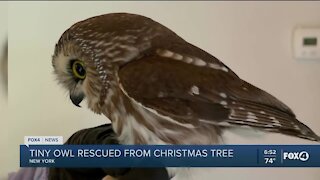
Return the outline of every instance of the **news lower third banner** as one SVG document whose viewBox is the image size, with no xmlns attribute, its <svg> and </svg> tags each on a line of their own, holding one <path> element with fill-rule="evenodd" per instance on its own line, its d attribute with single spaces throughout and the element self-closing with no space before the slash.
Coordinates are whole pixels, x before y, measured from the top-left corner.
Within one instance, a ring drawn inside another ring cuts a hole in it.
<svg viewBox="0 0 320 180">
<path fill-rule="evenodd" d="M 320 145 L 20 145 L 20 166 L 23 167 L 320 167 Z"/>
</svg>

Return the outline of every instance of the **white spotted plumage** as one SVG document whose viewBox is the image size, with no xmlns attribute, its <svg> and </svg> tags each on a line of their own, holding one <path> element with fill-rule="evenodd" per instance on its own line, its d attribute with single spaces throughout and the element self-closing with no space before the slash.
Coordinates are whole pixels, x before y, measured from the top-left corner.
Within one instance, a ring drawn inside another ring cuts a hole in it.
<svg viewBox="0 0 320 180">
<path fill-rule="evenodd" d="M 217 64 L 211 63 L 207 63 L 203 60 L 199 58 L 190 56 L 189 55 L 185 55 L 173 52 L 169 50 L 165 50 L 159 49 L 155 52 L 157 52 L 157 54 L 163 57 L 169 58 L 173 60 L 176 60 L 184 62 L 188 64 L 192 64 L 193 65 L 202 67 L 204 66 L 215 69 L 220 70 L 227 72 L 228 72 L 228 68 L 224 66 Z"/>
<path fill-rule="evenodd" d="M 200 91 L 199 92 L 199 87 L 195 86 L 192 86 L 191 89 L 191 94 L 198 95 L 199 95 Z"/>
</svg>

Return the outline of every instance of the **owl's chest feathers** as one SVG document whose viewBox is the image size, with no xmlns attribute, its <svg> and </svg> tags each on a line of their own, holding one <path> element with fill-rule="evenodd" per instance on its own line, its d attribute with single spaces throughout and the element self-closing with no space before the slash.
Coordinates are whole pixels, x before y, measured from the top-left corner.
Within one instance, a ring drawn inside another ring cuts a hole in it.
<svg viewBox="0 0 320 180">
<path fill-rule="evenodd" d="M 121 143 L 126 144 L 166 144 L 153 132 L 155 124 L 151 123 L 157 121 L 153 117 L 146 112 L 141 111 L 136 108 L 125 96 L 119 95 L 119 91 L 112 97 L 107 105 L 109 110 L 108 117 L 111 119 L 113 128 L 117 135 L 118 135 L 118 139 Z"/>
<path fill-rule="evenodd" d="M 218 142 L 218 135 L 214 129 L 210 125 L 206 126 L 195 127 L 190 124 L 183 124 L 168 117 L 160 114 L 154 110 L 145 106 L 119 91 L 113 91 L 112 96 L 106 99 L 110 99 L 106 104 L 106 115 L 111 119 L 113 128 L 117 135 L 120 142 L 124 144 L 213 144 Z"/>
</svg>

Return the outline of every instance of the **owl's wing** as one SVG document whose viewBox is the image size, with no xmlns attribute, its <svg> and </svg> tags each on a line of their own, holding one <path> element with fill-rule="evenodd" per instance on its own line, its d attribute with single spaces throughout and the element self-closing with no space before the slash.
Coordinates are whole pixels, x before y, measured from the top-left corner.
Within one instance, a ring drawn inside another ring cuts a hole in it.
<svg viewBox="0 0 320 180">
<path fill-rule="evenodd" d="M 288 107 L 271 95 L 242 80 L 227 67 L 228 71 L 207 66 L 189 64 L 184 62 L 161 56 L 154 54 L 131 62 L 120 67 L 118 76 L 123 91 L 131 98 L 140 103 L 144 106 L 155 110 L 162 115 L 168 116 L 181 123 L 186 123 L 196 125 L 200 123 L 209 123 L 214 125 L 227 127 L 234 126 L 248 126 L 269 131 L 282 133 L 312 140 L 320 140 L 318 136 L 309 128 L 305 125 L 297 120 L 293 112 Z"/>
</svg>

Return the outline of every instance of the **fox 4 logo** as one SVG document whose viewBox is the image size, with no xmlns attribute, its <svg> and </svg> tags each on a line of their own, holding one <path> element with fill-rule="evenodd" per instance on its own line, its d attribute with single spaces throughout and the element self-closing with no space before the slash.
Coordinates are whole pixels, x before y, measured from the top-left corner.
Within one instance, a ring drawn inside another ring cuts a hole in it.
<svg viewBox="0 0 320 180">
<path fill-rule="evenodd" d="M 283 159 L 286 160 L 299 160 L 304 162 L 308 160 L 310 156 L 308 152 L 304 151 L 300 151 L 302 152 L 284 152 L 283 155 Z"/>
</svg>

